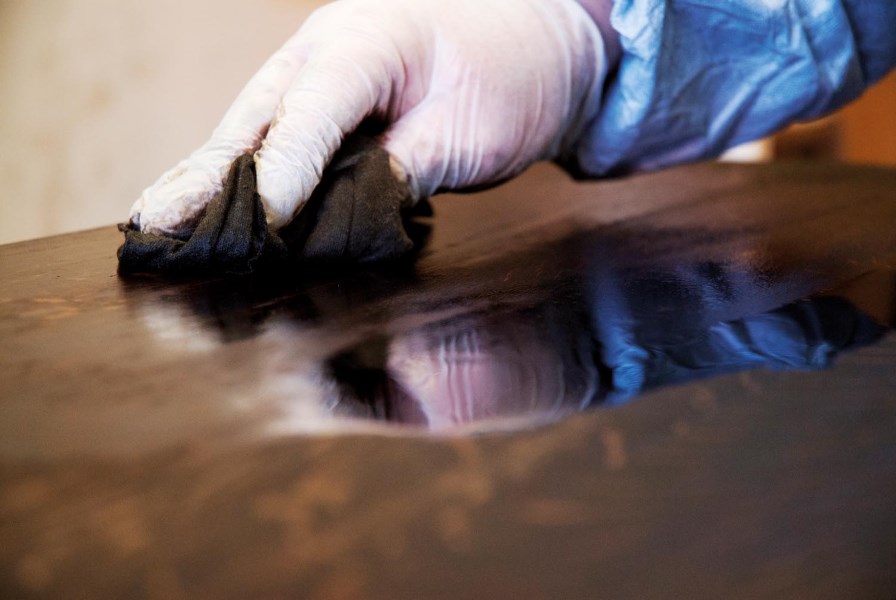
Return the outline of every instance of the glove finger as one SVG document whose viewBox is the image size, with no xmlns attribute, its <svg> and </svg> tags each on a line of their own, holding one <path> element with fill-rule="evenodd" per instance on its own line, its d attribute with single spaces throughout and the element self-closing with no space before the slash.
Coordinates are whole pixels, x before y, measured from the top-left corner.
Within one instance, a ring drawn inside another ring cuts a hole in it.
<svg viewBox="0 0 896 600">
<path fill-rule="evenodd" d="M 130 215 L 131 222 L 145 232 L 174 234 L 193 227 L 210 199 L 219 192 L 232 162 L 241 154 L 257 150 L 283 96 L 305 60 L 304 45 L 299 35 L 295 35 L 286 42 L 262 67 L 250 80 L 230 107 L 209 140 L 186 159 L 165 173 L 152 185 L 146 189 L 132 207 Z"/>
<path fill-rule="evenodd" d="M 390 154 L 394 174 L 407 182 L 413 200 L 417 201 L 441 191 L 453 190 L 460 191 L 498 183 L 518 174 L 535 161 L 544 143 L 533 143 L 527 137 L 510 133 L 513 129 L 526 130 L 521 126 L 504 126 L 500 110 L 466 110 L 454 100 L 437 97 L 422 102 L 389 127 L 383 135 L 382 146 Z"/>
<path fill-rule="evenodd" d="M 406 182 L 412 198 L 415 202 L 433 195 L 439 188 L 446 187 L 446 180 L 451 178 L 451 162 L 446 154 L 453 141 L 452 127 L 444 127 L 445 109 L 432 102 L 423 102 L 391 125 L 383 135 L 382 146 L 390 154 L 393 173 L 401 180 Z M 475 160 L 478 148 L 470 147 L 470 158 Z"/>
<path fill-rule="evenodd" d="M 351 133 L 368 115 L 389 113 L 388 105 L 395 78 L 392 57 L 384 47 L 355 36 L 341 38 L 338 44 L 328 44 L 308 60 L 284 97 L 268 133 L 256 156 L 258 191 L 265 208 L 269 225 L 276 230 L 291 221 L 305 203 L 320 180 L 323 171 L 347 134 Z"/>
</svg>

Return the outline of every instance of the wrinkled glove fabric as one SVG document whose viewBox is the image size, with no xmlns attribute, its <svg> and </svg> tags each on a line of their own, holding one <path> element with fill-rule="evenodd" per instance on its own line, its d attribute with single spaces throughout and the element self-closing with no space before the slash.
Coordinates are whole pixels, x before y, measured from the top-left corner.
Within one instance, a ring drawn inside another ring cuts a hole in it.
<svg viewBox="0 0 896 600">
<path fill-rule="evenodd" d="M 410 253 L 415 248 L 406 228 L 412 213 L 407 185 L 398 181 L 391 172 L 388 153 L 375 144 L 372 139 L 359 136 L 348 140 L 326 170 L 320 183 L 297 217 L 277 234 L 268 229 L 262 204 L 257 192 L 254 160 L 251 154 L 241 155 L 232 165 L 222 191 L 210 203 L 194 230 L 183 237 L 144 233 L 132 224 L 118 226 L 125 233 L 125 241 L 118 251 L 119 273 L 156 272 L 178 275 L 241 275 L 287 267 L 301 263 L 362 263 L 395 259 Z M 427 209 L 425 203 L 412 212 L 419 215 Z"/>
</svg>

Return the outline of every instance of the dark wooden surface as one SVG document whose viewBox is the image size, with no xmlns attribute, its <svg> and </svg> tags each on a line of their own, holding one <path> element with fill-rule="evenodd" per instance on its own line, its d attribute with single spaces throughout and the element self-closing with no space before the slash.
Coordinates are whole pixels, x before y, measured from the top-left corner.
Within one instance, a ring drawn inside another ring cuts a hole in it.
<svg viewBox="0 0 896 600">
<path fill-rule="evenodd" d="M 828 165 L 699 165 L 611 183 L 573 183 L 551 167 L 539 167 L 510 184 L 481 194 L 438 198 L 430 243 L 415 264 L 281 281 L 166 281 L 147 276 L 121 281 L 114 270 L 119 234 L 111 228 L 0 247 L 0 593 L 1 597 L 292 598 L 476 598 L 661 597 L 896 598 L 896 343 L 884 327 L 893 325 L 896 287 L 896 171 Z"/>
</svg>

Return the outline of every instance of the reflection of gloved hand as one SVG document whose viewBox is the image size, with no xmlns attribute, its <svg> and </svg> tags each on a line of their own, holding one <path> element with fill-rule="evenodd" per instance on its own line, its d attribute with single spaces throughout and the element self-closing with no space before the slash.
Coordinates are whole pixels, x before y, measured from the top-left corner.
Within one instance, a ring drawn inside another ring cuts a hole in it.
<svg viewBox="0 0 896 600">
<path fill-rule="evenodd" d="M 494 311 L 480 318 L 451 320 L 429 328 L 422 328 L 394 339 L 390 343 L 387 370 L 394 385 L 389 401 L 392 405 L 392 418 L 409 421 L 408 415 L 420 415 L 416 420 L 435 430 L 490 422 L 491 426 L 499 426 L 501 421 L 516 424 L 546 421 L 590 405 L 598 397 L 600 384 L 597 366 L 593 363 L 592 342 L 577 312 L 568 308 L 547 306 L 537 314 L 503 313 Z"/>
<path fill-rule="evenodd" d="M 243 152 L 255 151 L 259 191 L 270 225 L 276 229 L 289 222 L 308 198 L 341 141 L 369 115 L 384 120 L 388 126 L 382 142 L 393 158 L 393 171 L 408 182 L 415 198 L 426 196 L 440 189 L 455 189 L 496 182 L 517 174 L 534 161 L 564 154 L 598 112 L 607 62 L 601 31 L 609 11 L 610 0 L 484 0 L 344 0 L 319 9 L 248 83 L 207 143 L 149 187 L 132 208 L 131 220 L 146 232 L 176 233 L 191 227 L 220 186 L 231 162 Z"/>
</svg>

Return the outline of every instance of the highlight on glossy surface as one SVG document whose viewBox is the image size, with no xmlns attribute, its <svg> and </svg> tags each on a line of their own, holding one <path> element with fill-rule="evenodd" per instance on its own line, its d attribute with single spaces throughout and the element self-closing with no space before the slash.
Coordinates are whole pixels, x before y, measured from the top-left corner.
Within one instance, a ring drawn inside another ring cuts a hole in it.
<svg viewBox="0 0 896 600">
<path fill-rule="evenodd" d="M 680 261 L 656 257 L 632 260 L 631 237 L 606 233 L 581 232 L 536 250 L 541 258 L 513 256 L 504 265 L 525 283 L 492 298 L 454 298 L 451 288 L 429 290 L 421 307 L 419 298 L 403 302 L 398 315 L 414 314 L 415 319 L 379 315 L 369 332 L 360 327 L 336 335 L 351 340 L 328 351 L 304 356 L 272 358 L 273 372 L 266 373 L 264 386 L 283 379 L 303 391 L 281 401 L 282 419 L 270 423 L 271 432 L 358 430 L 368 421 L 442 433 L 505 430 L 548 422 L 584 409 L 627 401 L 645 390 L 750 368 L 809 370 L 828 367 L 839 353 L 877 341 L 888 330 L 888 314 L 868 315 L 854 305 L 851 299 L 892 306 L 896 297 L 896 272 L 885 269 L 862 276 L 884 285 L 835 289 L 807 297 L 792 290 L 806 289 L 805 274 L 775 275 L 738 262 Z M 198 295 L 143 299 L 134 309 L 153 336 L 211 349 L 244 339 L 280 337 L 284 322 L 292 324 L 297 340 L 307 339 L 322 320 L 316 309 L 335 303 L 350 307 L 371 289 L 361 285 L 338 285 L 338 298 L 309 296 L 300 311 L 276 298 L 283 288 L 245 290 L 246 281 L 221 282 Z M 467 269 L 453 284 L 485 290 L 495 264 Z M 389 269 L 361 276 L 375 288 L 405 288 L 413 283 Z M 677 239 L 699 240 L 705 231 L 639 231 L 658 246 Z"/>
</svg>

